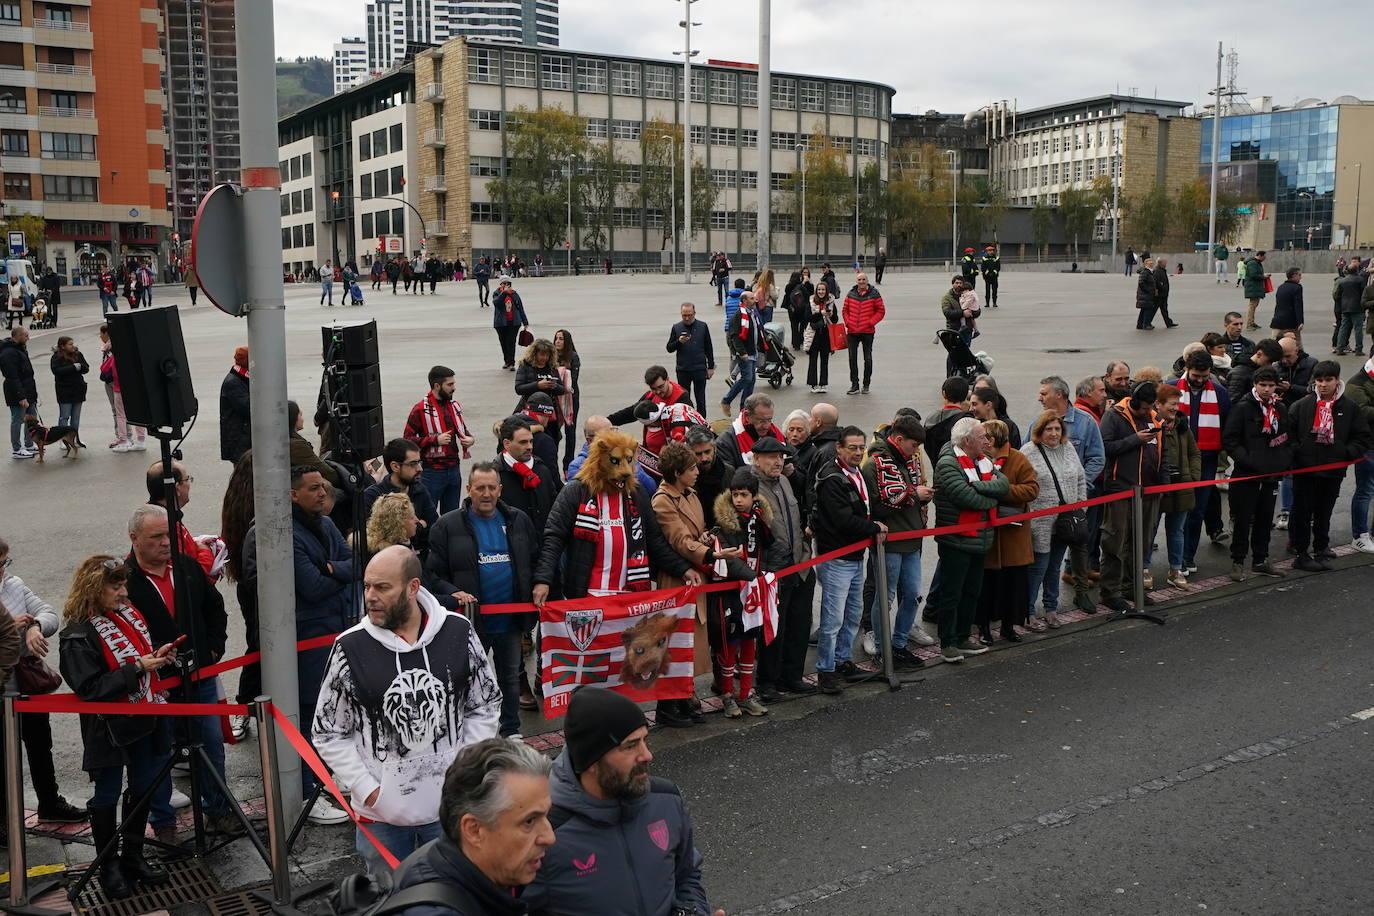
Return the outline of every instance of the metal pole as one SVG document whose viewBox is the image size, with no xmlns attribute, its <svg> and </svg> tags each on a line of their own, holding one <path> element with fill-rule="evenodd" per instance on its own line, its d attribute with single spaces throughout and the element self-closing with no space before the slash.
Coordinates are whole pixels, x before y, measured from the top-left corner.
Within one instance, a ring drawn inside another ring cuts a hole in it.
<svg viewBox="0 0 1374 916">
<path fill-rule="evenodd" d="M 1109 127 L 1113 134 L 1112 141 L 1112 157 L 1111 161 L 1112 173 L 1112 214 L 1111 257 L 1114 263 L 1118 253 L 1119 195 L 1119 148 L 1120 140 L 1115 127 Z"/>
<path fill-rule="evenodd" d="M 952 158 L 953 181 L 952 214 L 953 221 L 952 228 L 952 255 L 951 270 L 957 269 L 959 264 L 958 249 L 958 228 L 957 205 L 959 178 L 958 149 L 951 150 Z"/>
<path fill-rule="evenodd" d="M 670 269 L 672 273 L 676 273 L 676 269 L 678 238 L 676 204 L 676 181 L 675 160 L 677 152 L 675 138 L 670 134 L 667 138 L 669 146 L 670 182 L 670 227 L 672 235 L 672 250 L 670 256 Z"/>
<path fill-rule="evenodd" d="M 883 673 L 891 690 L 901 689 L 901 684 L 896 676 L 892 648 L 892 622 L 885 559 L 885 547 L 883 541 L 875 536 L 872 549 L 872 556 L 876 583 L 875 596 L 877 617 L 871 623 L 880 649 Z"/>
<path fill-rule="evenodd" d="M 254 383 L 250 389 L 254 467 L 255 530 L 258 559 L 258 603 L 264 611 L 260 621 L 261 667 L 264 693 L 277 698 L 276 706 L 293 721 L 299 721 L 292 530 L 289 503 L 290 476 L 286 399 L 285 303 L 280 276 L 281 265 L 276 91 L 273 34 L 273 5 L 255 0 L 235 0 L 245 237 L 248 339 Z M 279 761 L 283 803 L 289 811 L 300 807 L 302 789 L 299 758 L 292 752 Z"/>
<path fill-rule="evenodd" d="M 568 162 L 569 173 L 568 186 L 567 215 L 567 234 L 566 243 L 568 276 L 572 276 L 572 202 L 574 167 L 573 159 L 570 154 Z"/>
<path fill-rule="evenodd" d="M 1134 586 L 1133 597 L 1134 610 L 1138 613 L 1143 611 L 1145 604 L 1144 583 L 1142 573 L 1145 567 L 1145 525 L 1142 488 L 1138 485 L 1133 488 L 1131 501 L 1132 549 L 1134 568 L 1131 573 Z"/>
<path fill-rule="evenodd" d="M 756 252 L 757 268 L 761 271 L 767 269 L 771 253 L 771 205 L 772 173 L 771 154 L 772 150 L 771 129 L 771 0 L 758 0 L 759 28 L 758 108 L 759 114 L 758 130 L 759 164 Z"/>
<path fill-rule="evenodd" d="M 1353 235 L 1351 249 L 1359 249 L 1359 244 L 1358 223 L 1360 211 L 1360 199 L 1362 168 L 1362 163 L 1355 163 L 1354 166 L 1357 171 L 1357 183 L 1355 207 L 1355 216 L 1353 221 L 1352 234 Z"/>
<path fill-rule="evenodd" d="M 1222 113 L 1222 105 L 1221 101 L 1223 89 L 1222 78 L 1223 52 L 1222 42 L 1218 42 L 1217 61 L 1217 81 L 1216 85 L 1210 161 L 1211 167 L 1208 238 L 1207 257 L 1211 258 L 1216 245 L 1217 205 L 1219 141 L 1219 130 Z M 1212 267 L 1214 273 L 1216 269 L 1215 263 Z"/>
<path fill-rule="evenodd" d="M 290 878 L 285 811 L 282 804 L 275 725 L 271 710 L 271 696 L 257 696 L 253 702 L 258 731 L 268 841 L 271 863 L 273 900 L 280 905 L 290 904 L 292 892 Z"/>
<path fill-rule="evenodd" d="M 805 257 L 804 243 L 805 239 L 806 219 L 806 163 L 805 152 L 803 152 L 801 162 L 801 188 L 802 192 L 801 207 L 801 239 L 800 252 L 801 256 L 800 260 L 804 263 Z M 835 291 L 831 291 L 831 296 L 835 295 Z"/>
<path fill-rule="evenodd" d="M 684 166 L 683 174 L 684 228 L 682 241 L 683 251 L 684 283 L 691 285 L 692 215 L 691 178 L 692 167 L 691 146 L 692 100 L 691 58 L 693 53 L 691 36 L 692 18 L 691 4 L 695 0 L 683 0 L 685 41 L 683 54 L 684 62 L 684 115 L 683 144 Z"/>
<path fill-rule="evenodd" d="M 19 716 L 15 704 L 19 696 L 13 692 L 5 692 L 3 704 L 4 739 L 3 751 L 6 764 L 6 783 L 4 788 L 7 805 L 6 823 L 8 833 L 9 901 L 11 907 L 23 907 L 27 905 L 27 881 L 25 817 L 22 762 L 20 750 L 21 737 Z"/>
</svg>

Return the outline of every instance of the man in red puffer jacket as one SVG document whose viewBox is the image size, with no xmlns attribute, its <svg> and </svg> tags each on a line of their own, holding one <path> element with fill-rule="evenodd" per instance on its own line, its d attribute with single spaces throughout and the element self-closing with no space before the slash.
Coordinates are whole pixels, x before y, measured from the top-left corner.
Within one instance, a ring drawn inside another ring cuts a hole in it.
<svg viewBox="0 0 1374 916">
<path fill-rule="evenodd" d="M 843 303 L 842 317 L 848 336 L 849 359 L 851 386 L 847 393 L 853 395 L 861 392 L 858 369 L 858 352 L 861 345 L 863 350 L 864 366 L 862 385 L 863 394 L 869 392 L 872 374 L 872 349 L 876 326 L 885 318 L 885 308 L 882 297 L 877 288 L 870 285 L 865 274 L 860 271 L 856 277 L 856 284 L 848 293 Z"/>
</svg>

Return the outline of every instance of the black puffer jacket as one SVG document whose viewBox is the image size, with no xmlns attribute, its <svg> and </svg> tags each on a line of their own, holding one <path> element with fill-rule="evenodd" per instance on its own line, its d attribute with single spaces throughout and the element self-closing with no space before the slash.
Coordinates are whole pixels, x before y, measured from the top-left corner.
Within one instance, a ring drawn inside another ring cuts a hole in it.
<svg viewBox="0 0 1374 916">
<path fill-rule="evenodd" d="M 482 601 L 477 538 L 468 515 L 471 505 L 471 499 L 465 499 L 459 511 L 446 513 L 436 524 L 430 533 L 426 570 L 432 577 L 433 586 L 447 597 L 458 591 L 467 592 Z M 539 537 L 531 520 L 525 513 L 502 502 L 497 502 L 497 513 L 504 519 L 513 579 L 514 602 L 527 602 L 531 599 L 534 569 L 538 556 Z M 478 612 L 471 617 L 480 635 L 483 631 L 483 616 Z M 520 614 L 519 627 L 525 628 L 533 624 L 532 615 Z"/>
<path fill-rule="evenodd" d="M 1278 420 L 1271 432 L 1264 432 L 1264 411 L 1253 395 L 1248 393 L 1233 403 L 1223 431 L 1223 447 L 1235 463 L 1235 476 L 1275 473 L 1287 470 L 1293 463 L 1294 445 L 1288 422 L 1289 408 L 1279 399 L 1275 398 Z"/>
<path fill-rule="evenodd" d="M 72 360 L 57 352 L 51 356 L 50 366 L 54 379 L 54 391 L 56 400 L 59 404 L 70 403 L 84 403 L 87 395 L 87 384 L 84 376 L 90 371 L 90 366 L 83 354 L 78 351 Z"/>
<path fill-rule="evenodd" d="M 1135 301 L 1136 309 L 1154 308 L 1157 304 L 1156 297 L 1157 284 L 1153 269 L 1146 267 L 1140 267 L 1137 272 L 1138 280 Z"/>
<path fill-rule="evenodd" d="M 1316 393 L 1307 396 L 1294 405 L 1289 413 L 1289 433 L 1295 441 L 1296 456 L 1293 465 L 1296 469 L 1357 459 L 1371 447 L 1371 433 L 1368 420 L 1358 404 L 1342 392 L 1333 405 L 1333 443 L 1321 444 L 1316 441 L 1313 430 L 1317 401 Z M 1343 478 L 1347 472 L 1345 468 L 1316 472 L 1317 476 Z"/>
<path fill-rule="evenodd" d="M 839 467 L 837 460 L 833 459 L 817 470 L 816 485 L 816 503 L 810 519 L 810 525 L 815 536 L 818 555 L 850 544 L 869 540 L 881 530 L 871 517 L 870 511 L 855 487 Z M 861 558 L 865 545 L 861 545 L 856 551 L 843 557 L 851 560 Z"/>
<path fill-rule="evenodd" d="M 10 339 L 0 340 L 0 374 L 3 374 L 3 390 L 6 406 L 18 406 L 20 400 L 28 400 L 31 406 L 37 403 L 38 395 L 32 364 L 26 345 L 21 345 Z"/>
<path fill-rule="evenodd" d="M 220 423 L 221 459 L 236 463 L 251 446 L 250 380 L 231 369 L 222 382 L 220 393 Z"/>
</svg>

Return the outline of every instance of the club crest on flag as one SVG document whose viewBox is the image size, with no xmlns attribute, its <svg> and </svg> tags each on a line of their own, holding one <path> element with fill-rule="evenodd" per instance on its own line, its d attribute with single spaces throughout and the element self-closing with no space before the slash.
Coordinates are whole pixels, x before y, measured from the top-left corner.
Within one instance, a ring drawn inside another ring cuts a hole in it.
<svg viewBox="0 0 1374 916">
<path fill-rule="evenodd" d="M 602 609 L 569 611 L 564 617 L 570 640 L 579 651 L 585 651 L 590 645 L 600 631 L 603 617 Z"/>
</svg>

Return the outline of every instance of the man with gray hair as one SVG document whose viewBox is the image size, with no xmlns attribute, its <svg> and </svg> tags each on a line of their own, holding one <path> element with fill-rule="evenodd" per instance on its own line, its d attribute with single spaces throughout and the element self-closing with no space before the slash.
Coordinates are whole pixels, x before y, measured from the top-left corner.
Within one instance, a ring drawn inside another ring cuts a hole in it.
<svg viewBox="0 0 1374 916">
<path fill-rule="evenodd" d="M 1008 480 L 988 456 L 991 444 L 987 431 L 976 418 L 966 417 L 956 421 L 951 432 L 951 441 L 942 449 L 934 471 L 936 516 L 935 527 L 982 523 L 986 524 L 994 517 L 997 503 L 1009 490 Z M 970 636 L 982 586 L 984 558 L 992 543 L 994 533 L 990 525 L 976 530 L 936 536 L 941 587 L 936 598 L 942 659 L 957 664 L 964 656 L 981 654 L 988 649 Z"/>
<path fill-rule="evenodd" d="M 722 460 L 736 469 L 752 464 L 752 451 L 754 443 L 764 437 L 771 437 L 783 442 L 784 434 L 773 424 L 774 412 L 774 402 L 767 394 L 759 393 L 750 395 L 742 402 L 742 409 L 729 428 L 721 432 L 716 441 L 716 449 Z"/>
<path fill-rule="evenodd" d="M 472 624 L 465 616 L 447 612 L 421 584 L 421 564 L 413 549 L 396 545 L 380 551 L 368 564 L 363 580 L 365 617 L 334 640 L 311 724 L 312 743 L 358 814 L 371 821 L 371 831 L 393 855 L 404 856 L 440 836 L 441 824 L 437 819 L 445 770 L 460 750 L 497 734 L 501 695 L 490 660 Z M 359 830 L 355 846 L 373 874 L 385 871 L 380 855 Z"/>
<path fill-rule="evenodd" d="M 1042 407 L 1061 418 L 1065 436 L 1073 446 L 1083 467 L 1089 498 L 1100 495 L 1100 479 L 1105 463 L 1105 454 L 1097 415 L 1085 406 L 1069 402 L 1069 387 L 1065 380 L 1057 376 L 1049 376 L 1040 381 L 1039 399 Z M 1070 567 L 1072 571 L 1076 606 L 1089 613 L 1095 611 L 1095 602 L 1088 593 L 1091 586 L 1088 575 L 1091 564 L 1089 544 L 1070 546 Z M 1094 377 L 1080 382 L 1079 393 L 1086 391 L 1089 399 L 1102 387 L 1101 379 Z M 1100 519 L 1100 506 L 1088 508 L 1089 530 L 1096 530 Z M 1057 594 L 1057 586 L 1053 579 L 1057 572 L 1052 570 L 1047 573 L 1046 592 Z M 1032 608 L 1037 596 L 1031 595 Z"/>
<path fill-rule="evenodd" d="M 556 840 L 548 818 L 551 807 L 549 786 L 550 760 L 518 740 L 489 738 L 460 750 L 443 779 L 437 823 L 443 833 L 408 856 L 396 873 L 389 904 L 405 906 L 397 912 L 413 916 L 437 916 L 442 913 L 524 916 L 530 909 L 521 898 L 522 890 L 534 880 L 544 862 L 545 852 Z"/>
</svg>

